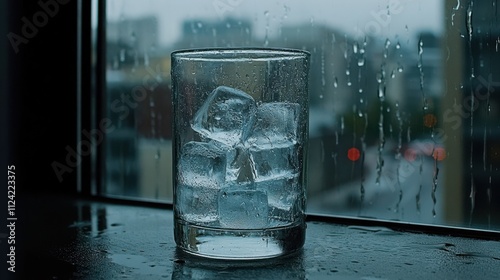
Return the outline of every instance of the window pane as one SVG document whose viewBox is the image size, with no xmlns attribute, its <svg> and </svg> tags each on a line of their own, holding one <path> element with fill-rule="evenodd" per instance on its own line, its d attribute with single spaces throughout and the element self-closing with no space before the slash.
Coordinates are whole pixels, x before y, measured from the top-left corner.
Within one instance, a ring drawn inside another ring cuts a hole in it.
<svg viewBox="0 0 500 280">
<path fill-rule="evenodd" d="M 500 143 L 499 100 L 495 92 L 500 90 L 499 52 L 500 38 L 497 1 L 420 0 L 337 1 L 321 0 L 310 2 L 295 0 L 281 1 L 215 0 L 211 1 L 107 1 L 107 81 L 105 110 L 115 129 L 107 135 L 105 146 L 105 194 L 171 201 L 171 117 L 170 52 L 179 49 L 205 47 L 266 46 L 304 49 L 311 52 L 308 212 L 321 214 L 359 216 L 424 223 L 496 229 L 500 229 L 500 195 L 498 189 L 500 178 Z"/>
</svg>

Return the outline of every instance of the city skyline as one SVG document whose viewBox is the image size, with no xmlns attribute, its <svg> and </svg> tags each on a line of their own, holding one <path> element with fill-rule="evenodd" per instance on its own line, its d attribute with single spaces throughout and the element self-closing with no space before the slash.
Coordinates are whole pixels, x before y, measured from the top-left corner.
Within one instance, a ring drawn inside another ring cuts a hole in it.
<svg viewBox="0 0 500 280">
<path fill-rule="evenodd" d="M 359 38 L 365 36 L 387 37 L 391 40 L 398 38 L 411 42 L 422 32 L 431 32 L 439 35 L 444 28 L 443 1 L 423 0 L 392 0 L 364 1 L 360 0 L 345 2 L 338 6 L 335 1 L 317 0 L 314 5 L 296 0 L 256 3 L 252 1 L 244 0 L 184 1 L 176 3 L 174 12 L 167 2 L 151 0 L 146 2 L 108 1 L 107 12 L 107 22 L 117 22 L 136 18 L 152 16 L 158 20 L 158 41 L 161 46 L 168 46 L 179 40 L 182 35 L 182 25 L 185 20 L 196 20 L 212 22 L 218 21 L 222 22 L 228 18 L 233 18 L 252 22 L 254 36 L 262 40 L 266 39 L 279 38 L 282 26 L 310 24 L 312 26 L 324 26 L 344 32 L 348 36 Z"/>
</svg>

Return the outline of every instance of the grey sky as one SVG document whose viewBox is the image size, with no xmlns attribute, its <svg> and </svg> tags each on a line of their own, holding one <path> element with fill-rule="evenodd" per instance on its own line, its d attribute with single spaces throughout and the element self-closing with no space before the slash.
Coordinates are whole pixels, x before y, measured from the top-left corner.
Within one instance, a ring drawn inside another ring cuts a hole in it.
<svg viewBox="0 0 500 280">
<path fill-rule="evenodd" d="M 181 34 L 181 27 L 182 21 L 187 19 L 220 20 L 228 16 L 249 19 L 253 24 L 255 35 L 259 37 L 264 37 L 267 31 L 270 38 L 277 35 L 280 26 L 300 24 L 326 25 L 347 33 L 352 36 L 370 34 L 385 37 L 392 39 L 396 37 L 413 40 L 415 34 L 425 30 L 441 33 L 444 25 L 444 0 L 316 0 L 312 1 L 298 0 L 279 0 L 275 1 L 251 0 L 184 0 L 180 1 L 166 0 L 110 0 L 107 7 L 108 20 L 114 21 L 130 19 L 150 15 L 158 17 L 160 30 L 159 38 L 160 44 L 165 45 L 176 41 Z"/>
</svg>

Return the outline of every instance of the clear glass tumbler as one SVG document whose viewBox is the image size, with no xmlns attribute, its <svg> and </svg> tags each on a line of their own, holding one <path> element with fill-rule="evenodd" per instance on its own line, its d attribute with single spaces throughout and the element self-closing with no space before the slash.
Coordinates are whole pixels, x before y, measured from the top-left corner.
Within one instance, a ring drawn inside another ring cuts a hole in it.
<svg viewBox="0 0 500 280">
<path fill-rule="evenodd" d="M 234 49 L 197 49 L 176 51 L 171 54 L 174 116 L 173 168 L 175 241 L 183 251 L 204 257 L 226 259 L 260 259 L 285 255 L 303 248 L 305 237 L 305 206 L 307 142 L 308 134 L 308 91 L 309 53 L 299 50 L 259 48 L 238 48 Z"/>
</svg>

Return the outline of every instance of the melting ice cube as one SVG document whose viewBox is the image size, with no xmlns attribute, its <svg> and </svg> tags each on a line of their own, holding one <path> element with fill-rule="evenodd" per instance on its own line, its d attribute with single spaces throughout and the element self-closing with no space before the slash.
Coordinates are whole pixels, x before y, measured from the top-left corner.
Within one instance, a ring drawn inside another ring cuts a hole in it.
<svg viewBox="0 0 500 280">
<path fill-rule="evenodd" d="M 291 208 L 296 196 L 300 194 L 300 186 L 298 180 L 298 176 L 290 174 L 287 176 L 283 176 L 265 180 L 255 182 L 255 188 L 266 192 L 268 196 L 268 201 L 270 206 L 278 207 L 283 208 Z"/>
<path fill-rule="evenodd" d="M 224 183 L 226 172 L 226 152 L 216 145 L 211 143 L 197 142 L 192 141 L 187 143 L 182 147 L 181 154 L 178 166 L 178 175 L 179 185 L 177 189 L 177 196 L 176 206 L 185 219 L 195 222 L 209 222 L 216 219 L 217 209 L 217 198 L 219 190 Z"/>
<path fill-rule="evenodd" d="M 231 186 L 220 190 L 218 201 L 218 212 L 220 225 L 227 228 L 240 229 L 254 229 L 267 227 L 268 221 L 268 199 L 266 191 L 238 186 Z"/>
<path fill-rule="evenodd" d="M 297 174 L 293 175 L 291 175 L 269 179 L 262 181 L 256 181 L 255 184 L 256 189 L 264 191 L 268 194 L 269 212 L 269 217 L 272 219 L 273 223 L 284 224 L 294 221 L 297 216 L 301 213 L 300 200 L 298 198 L 303 196 Z"/>
<path fill-rule="evenodd" d="M 226 172 L 226 152 L 218 146 L 211 143 L 199 142 L 192 141 L 185 144 L 182 148 L 178 166 L 179 178 L 180 183 L 184 185 L 209 187 L 214 188 L 220 187 L 224 181 Z"/>
<path fill-rule="evenodd" d="M 219 189 L 202 186 L 179 185 L 177 189 L 176 200 L 176 208 L 180 213 L 181 217 L 187 221 L 194 223 L 203 223 L 205 224 L 217 221 L 217 198 Z"/>
<path fill-rule="evenodd" d="M 249 125 L 245 127 L 245 131 L 243 137 L 246 144 L 253 145 L 262 145 L 277 146 L 289 143 L 296 143 L 297 139 L 298 119 L 300 111 L 300 105 L 296 103 L 272 102 L 274 103 L 265 103 L 257 107 L 254 117 L 250 120 Z"/>
<path fill-rule="evenodd" d="M 253 164 L 255 165 L 256 177 L 259 180 L 264 180 L 265 177 L 274 177 L 289 174 L 295 174 L 299 172 L 299 165 L 297 144 L 290 144 L 286 145 L 272 147 L 268 145 L 258 146 L 253 146 L 249 149 Z"/>
<path fill-rule="evenodd" d="M 255 106 L 255 101 L 250 95 L 240 90 L 224 86 L 219 86 L 213 91 L 195 115 L 192 126 L 192 128 L 203 136 L 210 139 L 215 140 L 230 146 L 233 146 L 241 141 L 243 128 L 248 122 L 254 112 Z"/>
</svg>

